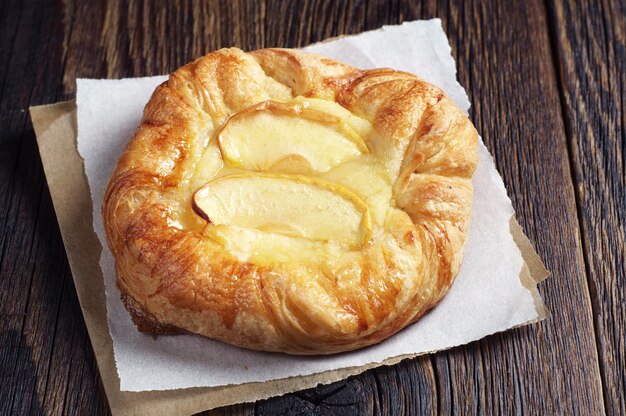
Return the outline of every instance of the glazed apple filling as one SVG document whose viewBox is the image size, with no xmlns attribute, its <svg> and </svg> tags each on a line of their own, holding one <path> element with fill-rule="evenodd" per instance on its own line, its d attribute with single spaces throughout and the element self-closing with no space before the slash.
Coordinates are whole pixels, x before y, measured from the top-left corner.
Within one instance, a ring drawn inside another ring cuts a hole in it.
<svg viewBox="0 0 626 416">
<path fill-rule="evenodd" d="M 201 221 L 204 233 L 240 258 L 268 258 L 286 260 L 293 256 L 300 258 L 307 252 L 332 256 L 334 252 L 357 250 L 364 246 L 383 225 L 391 199 L 391 182 L 380 162 L 368 149 L 368 140 L 372 133 L 371 122 L 354 115 L 336 102 L 298 97 L 287 102 L 267 101 L 251 107 L 232 116 L 212 137 L 189 183 L 196 222 Z"/>
</svg>

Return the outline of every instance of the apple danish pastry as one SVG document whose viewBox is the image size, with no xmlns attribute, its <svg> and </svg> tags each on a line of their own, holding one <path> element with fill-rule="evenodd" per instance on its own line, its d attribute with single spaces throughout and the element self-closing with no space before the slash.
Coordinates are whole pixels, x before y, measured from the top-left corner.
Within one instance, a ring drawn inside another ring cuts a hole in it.
<svg viewBox="0 0 626 416">
<path fill-rule="evenodd" d="M 377 343 L 417 320 L 442 299 L 459 271 L 471 213 L 473 172 L 477 161 L 477 134 L 471 122 L 440 89 L 410 74 L 387 69 L 361 70 L 323 57 L 285 49 L 264 49 L 248 53 L 232 48 L 211 53 L 180 68 L 156 89 L 146 106 L 140 126 L 120 158 L 104 196 L 103 215 L 108 241 L 116 261 L 117 283 L 124 303 L 140 331 L 158 334 L 189 332 L 248 348 L 297 354 L 331 354 Z"/>
</svg>

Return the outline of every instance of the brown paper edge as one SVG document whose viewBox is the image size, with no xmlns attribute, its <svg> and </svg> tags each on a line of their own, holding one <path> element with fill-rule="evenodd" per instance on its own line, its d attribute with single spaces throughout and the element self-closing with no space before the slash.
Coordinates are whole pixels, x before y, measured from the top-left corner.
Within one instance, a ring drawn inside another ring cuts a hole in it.
<svg viewBox="0 0 626 416">
<path fill-rule="evenodd" d="M 43 165 L 79 300 L 109 403 L 113 415 L 177 415 L 190 414 L 231 404 L 254 401 L 337 381 L 382 365 L 391 365 L 423 354 L 414 354 L 395 357 L 379 363 L 330 371 L 318 374 L 264 382 L 206 388 L 195 388 L 161 391 L 135 392 L 121 391 L 113 351 L 113 344 L 108 330 L 104 284 L 99 262 L 102 248 L 92 226 L 92 205 L 83 162 L 77 150 L 76 106 L 73 101 L 29 108 Z M 549 274 L 513 216 L 510 223 L 511 232 L 522 253 L 525 263 L 519 279 L 533 294 L 540 321 L 547 315 L 536 285 Z"/>
</svg>

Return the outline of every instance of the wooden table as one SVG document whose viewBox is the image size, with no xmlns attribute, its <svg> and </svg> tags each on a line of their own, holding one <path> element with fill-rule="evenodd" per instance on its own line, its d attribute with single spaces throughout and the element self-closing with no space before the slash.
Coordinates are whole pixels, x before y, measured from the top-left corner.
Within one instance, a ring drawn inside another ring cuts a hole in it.
<svg viewBox="0 0 626 416">
<path fill-rule="evenodd" d="M 195 57 L 226 45 L 250 49 L 268 46 L 296 47 L 341 34 L 349 34 L 415 19 L 441 17 L 457 62 L 460 82 L 466 87 L 473 105 L 471 117 L 494 156 L 522 225 L 553 275 L 539 288 L 552 314 L 548 320 L 444 352 L 377 369 L 331 385 L 258 402 L 214 410 L 211 415 L 371 414 L 408 415 L 440 413 L 505 414 L 626 414 L 626 253 L 626 1 L 522 1 L 325 1 L 138 1 L 121 2 L 3 0 L 0 4 L 0 364 L 0 414 L 107 414 L 109 410 L 71 277 L 27 110 L 29 106 L 74 98 L 76 77 L 128 77 L 168 73 Z"/>
</svg>

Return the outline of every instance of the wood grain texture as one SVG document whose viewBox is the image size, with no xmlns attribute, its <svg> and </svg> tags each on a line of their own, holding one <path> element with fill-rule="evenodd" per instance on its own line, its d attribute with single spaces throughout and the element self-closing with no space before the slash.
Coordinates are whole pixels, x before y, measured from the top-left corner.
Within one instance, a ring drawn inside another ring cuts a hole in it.
<svg viewBox="0 0 626 416">
<path fill-rule="evenodd" d="M 34 136 L 26 111 L 29 105 L 56 101 L 64 98 L 60 90 L 63 67 L 63 31 L 62 8 L 58 3 L 2 2 L 0 14 L 0 133 L 0 347 L 0 415 L 60 414 L 72 411 L 90 413 L 107 413 L 107 406 L 70 274 L 49 194 L 45 182 Z"/>
<path fill-rule="evenodd" d="M 550 9 L 550 25 L 554 35 L 564 112 L 570 148 L 586 264 L 592 301 L 607 414 L 626 415 L 626 303 L 624 297 L 626 286 L 626 1 L 597 1 L 591 2 L 569 0 L 555 3 Z"/>
<path fill-rule="evenodd" d="M 79 307 L 41 167 L 32 130 L 24 110 L 29 106 L 73 97 L 76 77 L 127 77 L 168 73 L 196 57 L 225 45 L 249 49 L 270 46 L 297 47 L 328 38 L 420 18 L 441 17 L 459 67 L 459 78 L 473 101 L 472 118 L 494 156 L 520 221 L 554 276 L 539 287 L 552 314 L 548 321 L 486 338 L 463 347 L 374 370 L 340 382 L 263 401 L 217 409 L 210 415 L 373 414 L 595 414 L 624 414 L 625 359 L 624 256 L 624 188 L 625 94 L 624 2 L 544 2 L 539 1 L 375 1 L 371 0 L 233 1 L 32 1 L 8 0 L 0 3 L 0 371 L 0 414 L 105 414 L 109 412 Z"/>
</svg>

